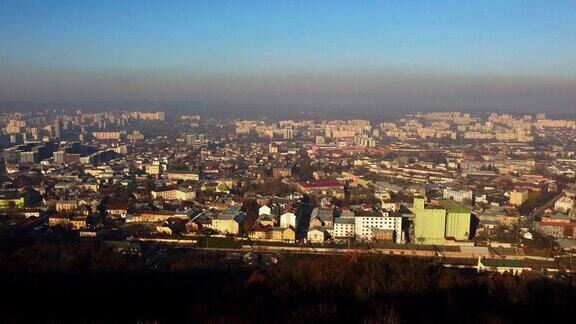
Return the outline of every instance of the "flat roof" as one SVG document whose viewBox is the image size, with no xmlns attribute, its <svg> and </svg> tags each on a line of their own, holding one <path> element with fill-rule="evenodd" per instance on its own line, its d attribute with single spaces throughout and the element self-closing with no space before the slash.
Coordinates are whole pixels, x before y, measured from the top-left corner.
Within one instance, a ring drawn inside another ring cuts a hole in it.
<svg viewBox="0 0 576 324">
<path fill-rule="evenodd" d="M 444 207 L 448 212 L 457 213 L 470 213 L 471 211 L 470 209 L 464 206 L 463 206 L 456 202 L 450 199 L 444 199 L 439 202 L 443 208 Z"/>
</svg>

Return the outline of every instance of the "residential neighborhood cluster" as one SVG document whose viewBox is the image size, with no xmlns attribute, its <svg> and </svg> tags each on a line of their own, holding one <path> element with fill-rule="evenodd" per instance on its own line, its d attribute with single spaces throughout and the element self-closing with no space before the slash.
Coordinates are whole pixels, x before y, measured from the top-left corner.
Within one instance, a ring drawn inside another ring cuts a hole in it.
<svg viewBox="0 0 576 324">
<path fill-rule="evenodd" d="M 376 249 L 392 254 L 442 257 L 448 261 L 452 258 L 472 258 L 479 270 L 558 268 L 558 259 L 576 250 L 576 140 L 576 121 L 550 118 L 545 115 L 473 114 L 450 112 L 406 114 L 395 119 L 320 120 L 307 116 L 293 120 L 217 118 L 160 111 L 148 112 L 126 111 L 91 112 L 52 109 L 39 112 L 4 114 L 0 116 L 2 150 L 0 204 L 2 232 L 15 231 L 27 236 L 66 235 L 82 239 L 131 244 L 147 242 L 196 246 L 208 237 L 236 243 L 230 246 L 275 249 L 321 249 L 327 251 Z M 541 264 L 525 265 L 532 256 L 541 258 Z"/>
</svg>

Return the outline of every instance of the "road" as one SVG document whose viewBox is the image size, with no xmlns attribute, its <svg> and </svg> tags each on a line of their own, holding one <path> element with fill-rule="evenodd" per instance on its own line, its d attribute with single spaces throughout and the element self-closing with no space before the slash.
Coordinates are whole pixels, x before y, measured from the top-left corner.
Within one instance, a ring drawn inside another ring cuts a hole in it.
<svg viewBox="0 0 576 324">
<path fill-rule="evenodd" d="M 546 209 L 554 205 L 556 201 L 562 197 L 563 196 L 563 192 L 561 192 L 543 205 L 537 208 L 527 216 L 524 220 L 520 222 L 520 228 L 528 228 L 533 229 L 533 227 L 535 220 L 541 216 Z"/>
</svg>

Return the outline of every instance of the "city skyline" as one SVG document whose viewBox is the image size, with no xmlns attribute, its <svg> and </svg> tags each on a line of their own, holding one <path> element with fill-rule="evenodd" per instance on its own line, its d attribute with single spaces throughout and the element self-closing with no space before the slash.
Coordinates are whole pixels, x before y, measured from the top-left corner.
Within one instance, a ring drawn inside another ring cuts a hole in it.
<svg viewBox="0 0 576 324">
<path fill-rule="evenodd" d="M 539 1 L 435 2 L 371 2 L 356 4 L 337 1 L 302 4 L 298 2 L 204 3 L 173 2 L 169 4 L 136 1 L 85 3 L 54 1 L 1 1 L 0 6 L 0 101 L 192 101 L 273 104 L 278 105 L 379 111 L 391 111 L 398 107 L 461 110 L 483 107 L 513 111 L 574 112 L 576 97 L 576 32 L 574 26 L 576 4 L 569 1 L 546 3 Z"/>
<path fill-rule="evenodd" d="M 576 2 L 572 0 L 449 0 L 285 1 L 175 0 L 0 0 L 0 273 L 0 285 L 6 298 L 1 322 L 100 323 L 562 323 L 576 316 L 576 79 Z"/>
</svg>

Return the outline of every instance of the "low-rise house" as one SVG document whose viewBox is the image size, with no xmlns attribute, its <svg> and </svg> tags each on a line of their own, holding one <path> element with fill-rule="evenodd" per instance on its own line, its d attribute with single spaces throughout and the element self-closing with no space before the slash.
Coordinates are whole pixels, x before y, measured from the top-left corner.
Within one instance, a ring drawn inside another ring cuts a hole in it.
<svg viewBox="0 0 576 324">
<path fill-rule="evenodd" d="M 269 214 L 260 214 L 256 220 L 256 223 L 258 223 L 264 226 L 274 226 L 275 224 L 274 220 L 272 218 Z"/>
<path fill-rule="evenodd" d="M 102 234 L 98 231 L 96 229 L 84 228 L 85 229 L 80 229 L 78 233 L 81 238 L 95 238 Z"/>
<path fill-rule="evenodd" d="M 323 225 L 322 221 L 318 218 L 316 217 L 314 217 L 310 219 L 309 227 L 319 227 L 323 226 Z"/>
<path fill-rule="evenodd" d="M 98 192 L 100 186 L 99 185 L 97 182 L 86 182 L 81 185 L 82 189 L 93 192 Z"/>
<path fill-rule="evenodd" d="M 230 234 L 237 235 L 240 233 L 240 229 L 245 217 L 245 213 L 240 211 L 239 212 L 239 208 L 234 208 L 230 207 L 226 212 L 218 214 L 215 218 L 212 219 L 212 224 L 209 226 L 216 231 L 222 234 Z"/>
<path fill-rule="evenodd" d="M 42 214 L 42 212 L 40 210 L 36 209 L 26 209 L 19 211 L 19 213 L 18 214 L 23 217 L 28 218 L 32 217 L 37 218 L 41 216 Z"/>
<path fill-rule="evenodd" d="M 273 177 L 290 177 L 291 175 L 291 169 L 289 168 L 275 167 L 277 168 L 273 168 L 272 171 Z"/>
<path fill-rule="evenodd" d="M 258 215 L 265 215 L 263 214 L 270 215 L 272 211 L 270 207 L 266 205 L 259 207 Z"/>
<path fill-rule="evenodd" d="M 97 194 L 91 193 L 91 194 L 77 199 L 77 206 L 87 206 L 92 212 L 96 212 L 101 202 L 101 198 Z"/>
<path fill-rule="evenodd" d="M 307 235 L 307 241 L 310 243 L 324 243 L 329 236 L 325 228 L 319 227 L 313 227 L 308 230 Z"/>
<path fill-rule="evenodd" d="M 216 181 L 217 183 L 216 192 L 226 193 L 230 193 L 230 190 L 234 188 L 236 185 L 236 181 L 232 179 L 220 179 Z"/>
<path fill-rule="evenodd" d="M 327 208 L 314 208 L 311 214 L 310 227 L 319 227 L 317 226 L 333 227 L 334 212 L 334 208 L 329 207 Z"/>
<path fill-rule="evenodd" d="M 86 227 L 87 216 L 78 216 L 64 215 L 60 214 L 58 215 L 54 215 L 49 217 L 48 221 L 48 225 L 52 227 L 53 226 L 61 226 L 74 229 L 82 229 Z"/>
<path fill-rule="evenodd" d="M 294 242 L 296 234 L 294 228 L 290 227 L 285 227 L 287 228 L 273 228 L 270 233 L 270 239 L 275 241 Z"/>
<path fill-rule="evenodd" d="M 91 208 L 85 205 L 81 206 L 80 206 L 73 212 L 78 215 L 89 216 L 92 212 Z"/>
<path fill-rule="evenodd" d="M 128 215 L 128 210 L 129 206 L 126 204 L 109 204 L 106 208 L 106 210 L 108 217 L 115 218 L 126 218 L 127 213 Z"/>
<path fill-rule="evenodd" d="M 249 233 L 249 237 L 254 240 L 262 240 L 269 239 L 271 236 L 272 226 L 266 226 L 259 223 L 256 223 L 251 229 Z"/>
<path fill-rule="evenodd" d="M 205 208 L 213 209 L 219 211 L 225 211 L 230 207 L 228 204 L 220 202 L 206 202 L 204 205 L 207 207 Z"/>
<path fill-rule="evenodd" d="M 87 217 L 85 216 L 73 216 L 70 221 L 72 225 L 72 228 L 77 229 L 82 229 L 86 227 L 87 223 Z"/>
<path fill-rule="evenodd" d="M 190 234 L 197 233 L 199 228 L 199 224 L 192 219 L 185 223 L 186 233 Z"/>
<path fill-rule="evenodd" d="M 294 228 L 296 227 L 296 216 L 294 213 L 290 212 L 286 212 L 280 216 L 280 227 L 285 228 L 290 227 L 290 226 Z"/>
<path fill-rule="evenodd" d="M 554 209 L 557 211 L 565 213 L 571 210 L 574 206 L 574 200 L 571 198 L 564 196 L 559 199 L 555 202 Z"/>
<path fill-rule="evenodd" d="M 127 222 L 164 222 L 172 218 L 189 219 L 188 215 L 184 214 L 179 214 L 175 212 L 171 211 L 145 211 L 147 212 L 142 212 L 127 216 L 126 219 Z"/>
<path fill-rule="evenodd" d="M 56 226 L 60 225 L 61 226 L 66 227 L 70 226 L 70 218 L 66 215 L 53 215 L 48 217 L 48 225 L 52 227 L 52 226 Z"/>
<path fill-rule="evenodd" d="M 191 222 L 193 222 L 198 225 L 198 228 L 211 228 L 212 226 L 212 220 L 217 217 L 214 213 L 207 211 L 200 213 L 192 218 Z"/>
<path fill-rule="evenodd" d="M 156 226 L 156 231 L 157 233 L 166 234 L 172 235 L 173 233 L 172 229 L 170 227 L 166 226 Z"/>
</svg>

